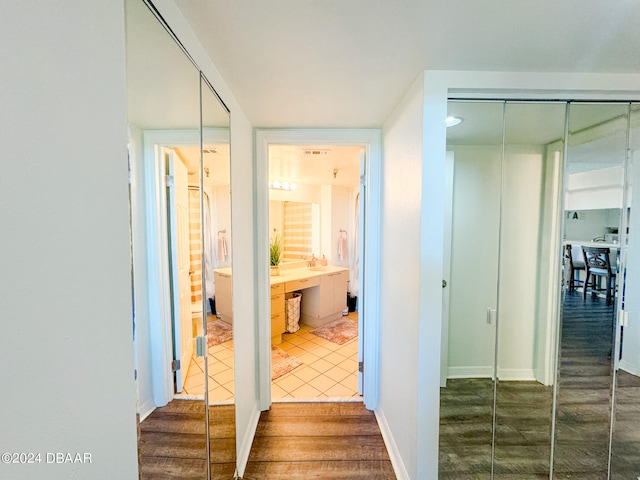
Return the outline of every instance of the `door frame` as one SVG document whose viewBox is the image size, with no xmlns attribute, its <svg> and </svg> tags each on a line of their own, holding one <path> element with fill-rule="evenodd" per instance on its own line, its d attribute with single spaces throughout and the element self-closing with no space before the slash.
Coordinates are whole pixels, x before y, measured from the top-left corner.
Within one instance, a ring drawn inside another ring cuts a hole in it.
<svg viewBox="0 0 640 480">
<path fill-rule="evenodd" d="M 174 382 L 171 364 L 173 359 L 171 317 L 171 299 L 170 276 L 168 249 L 167 209 L 166 198 L 165 163 L 158 151 L 163 147 L 188 146 L 201 146 L 201 129 L 188 130 L 145 130 L 143 134 L 145 205 L 146 258 L 148 281 L 146 288 L 148 296 L 149 333 L 150 339 L 149 343 L 151 363 L 151 379 L 154 403 L 156 407 L 164 406 L 174 398 Z M 217 129 L 203 129 L 204 143 L 229 142 L 229 132 Z"/>
<path fill-rule="evenodd" d="M 364 232 L 360 232 L 366 239 L 365 250 L 360 258 L 361 266 L 368 273 L 359 286 L 362 312 L 366 312 L 367 323 L 363 333 L 364 352 L 358 352 L 364 364 L 363 380 L 364 384 L 363 393 L 364 404 L 367 409 L 375 410 L 378 400 L 378 378 L 379 298 L 381 185 L 382 159 L 381 131 L 377 129 L 256 129 L 255 134 L 255 163 L 257 204 L 255 231 L 256 258 L 268 259 L 269 234 L 268 215 L 269 194 L 268 189 L 268 148 L 270 144 L 309 145 L 363 146 L 366 150 L 365 170 L 367 174 L 364 205 L 367 216 Z M 268 410 L 271 404 L 271 382 L 270 285 L 269 264 L 265 262 L 256 262 L 258 313 L 258 352 L 259 410 Z"/>
</svg>

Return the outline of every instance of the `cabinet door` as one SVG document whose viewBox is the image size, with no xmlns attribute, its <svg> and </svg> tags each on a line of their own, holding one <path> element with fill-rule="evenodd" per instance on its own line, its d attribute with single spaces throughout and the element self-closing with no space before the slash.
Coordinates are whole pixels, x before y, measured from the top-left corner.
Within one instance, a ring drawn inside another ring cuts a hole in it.
<svg viewBox="0 0 640 480">
<path fill-rule="evenodd" d="M 342 271 L 329 274 L 332 280 L 333 307 L 331 311 L 336 312 L 342 311 L 347 308 L 348 273 L 348 271 Z"/>
<path fill-rule="evenodd" d="M 232 318 L 232 282 L 231 275 L 216 272 L 214 273 L 215 293 L 216 313 L 220 315 L 222 319 L 229 320 Z"/>
</svg>

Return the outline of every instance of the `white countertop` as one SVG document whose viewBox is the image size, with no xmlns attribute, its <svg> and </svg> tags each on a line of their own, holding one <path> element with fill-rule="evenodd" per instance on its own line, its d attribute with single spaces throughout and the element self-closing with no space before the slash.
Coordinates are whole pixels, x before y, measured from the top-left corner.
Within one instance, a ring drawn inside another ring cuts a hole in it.
<svg viewBox="0 0 640 480">
<path fill-rule="evenodd" d="M 563 243 L 565 245 L 576 245 L 592 247 L 611 248 L 619 248 L 621 244 L 617 243 L 595 242 L 591 241 L 569 240 L 564 240 Z"/>
<path fill-rule="evenodd" d="M 336 272 L 349 270 L 345 267 L 333 266 L 320 266 L 318 267 L 308 268 L 308 267 L 289 269 L 281 269 L 280 275 L 275 275 L 270 277 L 270 283 L 271 285 L 304 279 Z"/>
<path fill-rule="evenodd" d="M 280 275 L 276 275 L 270 276 L 270 283 L 271 285 L 304 279 L 341 271 L 348 271 L 349 269 L 345 267 L 335 266 L 319 266 L 311 268 L 306 267 L 289 269 L 281 269 Z M 230 275 L 232 274 L 232 267 L 224 267 L 226 268 L 215 269 L 214 272 Z"/>
</svg>

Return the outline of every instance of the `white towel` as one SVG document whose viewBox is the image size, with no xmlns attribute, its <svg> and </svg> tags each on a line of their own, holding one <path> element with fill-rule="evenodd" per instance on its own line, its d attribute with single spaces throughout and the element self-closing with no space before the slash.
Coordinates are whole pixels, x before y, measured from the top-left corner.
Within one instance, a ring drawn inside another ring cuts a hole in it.
<svg viewBox="0 0 640 480">
<path fill-rule="evenodd" d="M 347 240 L 346 235 L 341 237 L 339 240 L 338 249 L 338 255 L 340 260 L 344 260 L 348 259 L 348 244 Z"/>
<path fill-rule="evenodd" d="M 227 249 L 226 242 L 224 237 L 220 237 L 218 240 L 218 253 L 217 257 L 220 262 L 224 261 L 227 254 Z"/>
</svg>

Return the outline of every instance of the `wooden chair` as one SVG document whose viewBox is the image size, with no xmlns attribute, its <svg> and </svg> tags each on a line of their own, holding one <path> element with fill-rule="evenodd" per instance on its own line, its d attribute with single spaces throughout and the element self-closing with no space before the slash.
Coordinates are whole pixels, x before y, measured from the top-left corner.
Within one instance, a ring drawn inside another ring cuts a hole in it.
<svg viewBox="0 0 640 480">
<path fill-rule="evenodd" d="M 599 280 L 602 276 L 606 278 L 606 301 L 609 306 L 615 293 L 615 285 L 617 269 L 611 265 L 610 252 L 610 248 L 596 247 L 591 247 L 583 246 L 582 249 L 585 261 L 586 276 L 585 277 L 583 293 L 583 299 L 586 299 L 588 289 L 590 283 L 592 292 L 598 291 Z"/>
</svg>

